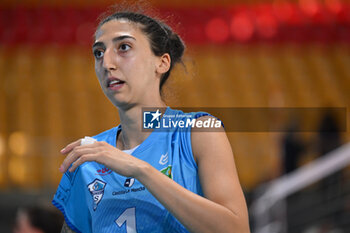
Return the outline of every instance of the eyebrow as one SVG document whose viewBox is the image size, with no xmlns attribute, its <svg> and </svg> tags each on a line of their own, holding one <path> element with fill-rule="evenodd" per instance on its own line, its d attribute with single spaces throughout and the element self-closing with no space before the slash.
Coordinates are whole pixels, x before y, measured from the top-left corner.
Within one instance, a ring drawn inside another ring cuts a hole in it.
<svg viewBox="0 0 350 233">
<path fill-rule="evenodd" d="M 133 37 L 128 35 L 124 35 L 122 36 L 114 37 L 112 40 L 113 43 L 126 39 L 130 39 L 137 40 Z M 95 42 L 92 47 L 93 48 L 97 47 L 101 47 L 105 48 L 105 44 L 102 42 Z"/>
</svg>

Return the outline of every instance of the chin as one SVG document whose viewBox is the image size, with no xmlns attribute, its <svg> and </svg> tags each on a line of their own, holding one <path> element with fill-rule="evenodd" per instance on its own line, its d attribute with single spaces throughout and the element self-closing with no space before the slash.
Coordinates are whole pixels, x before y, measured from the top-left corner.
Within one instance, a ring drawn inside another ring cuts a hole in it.
<svg viewBox="0 0 350 233">
<path fill-rule="evenodd" d="M 118 97 L 118 99 L 114 97 L 113 98 L 109 98 L 109 99 L 114 106 L 119 109 L 126 110 L 127 110 L 137 105 L 136 103 L 133 103 L 129 101 L 119 99 Z"/>
</svg>

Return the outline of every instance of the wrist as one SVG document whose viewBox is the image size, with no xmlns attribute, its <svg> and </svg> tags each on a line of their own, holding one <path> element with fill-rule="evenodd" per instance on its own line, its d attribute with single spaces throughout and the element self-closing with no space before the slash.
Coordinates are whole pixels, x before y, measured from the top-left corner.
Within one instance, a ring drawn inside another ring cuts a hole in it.
<svg viewBox="0 0 350 233">
<path fill-rule="evenodd" d="M 136 169 L 134 173 L 134 175 L 133 177 L 138 180 L 142 183 L 142 179 L 149 173 L 152 168 L 152 166 L 148 163 L 142 160 L 139 160 L 141 161 L 137 164 Z"/>
</svg>

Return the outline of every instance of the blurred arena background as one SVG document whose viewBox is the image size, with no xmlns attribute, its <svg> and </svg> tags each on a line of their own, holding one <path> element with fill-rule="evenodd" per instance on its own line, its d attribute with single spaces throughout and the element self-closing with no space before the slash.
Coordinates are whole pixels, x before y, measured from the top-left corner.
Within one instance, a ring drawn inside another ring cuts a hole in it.
<svg viewBox="0 0 350 233">
<path fill-rule="evenodd" d="M 165 95 L 168 105 L 174 107 L 250 107 L 296 108 L 335 107 L 345 108 L 347 121 L 349 120 L 350 90 L 350 2 L 343 0 L 186 0 L 167 1 L 153 0 L 153 4 L 162 18 L 171 15 L 170 23 L 184 39 L 188 49 L 184 60 L 186 68 L 179 66 L 168 84 Z M 0 232 L 11 232 L 11 224 L 17 207 L 31 203 L 49 202 L 61 178 L 58 168 L 63 159 L 58 151 L 68 143 L 87 135 L 92 135 L 119 124 L 117 111 L 104 96 L 95 77 L 91 44 L 97 16 L 115 1 L 53 0 L 49 1 L 27 0 L 18 1 L 2 0 L 0 6 Z M 349 127 L 344 125 L 345 130 L 338 130 L 337 119 L 320 113 L 312 122 L 318 130 L 311 132 L 298 132 L 298 120 L 287 116 L 282 121 L 287 131 L 271 132 L 229 132 L 228 136 L 232 145 L 239 175 L 247 200 L 250 211 L 252 232 L 304 232 L 308 233 L 329 232 L 350 232 L 350 148 L 346 143 L 350 140 Z"/>
</svg>

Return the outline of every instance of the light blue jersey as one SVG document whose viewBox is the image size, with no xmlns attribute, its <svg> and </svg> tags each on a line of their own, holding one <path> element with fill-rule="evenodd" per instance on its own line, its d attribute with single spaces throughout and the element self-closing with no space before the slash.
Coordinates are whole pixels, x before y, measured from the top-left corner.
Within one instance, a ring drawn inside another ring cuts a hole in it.
<svg viewBox="0 0 350 233">
<path fill-rule="evenodd" d="M 77 232 L 90 233 L 105 232 L 140 233 L 156 233 L 167 232 L 171 233 L 182 232 L 188 232 L 180 222 L 175 219 L 163 205 L 159 203 L 139 181 L 133 178 L 122 176 L 95 162 L 86 162 L 77 168 L 75 172 L 71 173 L 67 171 L 63 176 L 53 200 L 53 204 L 64 214 L 66 222 L 70 228 Z M 162 132 L 153 131 L 146 140 L 141 143 L 132 154 L 134 156 L 147 162 L 185 188 L 197 194 L 202 195 L 201 187 L 199 182 L 196 164 L 192 153 L 190 128 L 182 129 L 176 127 L 172 131 Z M 121 127 L 120 125 L 93 137 L 99 141 L 104 141 L 116 147 L 116 136 Z M 168 107 L 165 114 L 174 116 L 181 115 L 186 115 L 192 119 L 209 114 L 203 113 L 184 113 L 178 110 L 174 110 Z"/>
</svg>

